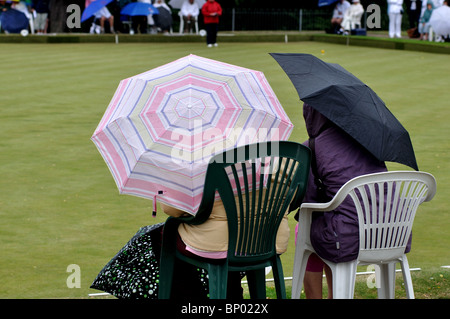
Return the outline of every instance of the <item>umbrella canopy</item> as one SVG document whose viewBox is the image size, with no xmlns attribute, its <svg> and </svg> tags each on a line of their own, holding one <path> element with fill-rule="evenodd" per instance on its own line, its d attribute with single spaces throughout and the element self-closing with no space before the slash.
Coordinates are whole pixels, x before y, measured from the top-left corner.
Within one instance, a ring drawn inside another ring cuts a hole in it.
<svg viewBox="0 0 450 319">
<path fill-rule="evenodd" d="M 98 11 L 114 0 L 97 0 L 95 1 L 94 1 L 86 7 L 82 14 L 81 18 L 81 22 L 83 22 L 90 18 L 92 16 Z"/>
<path fill-rule="evenodd" d="M 127 4 L 120 12 L 122 15 L 137 16 L 146 16 L 150 14 L 157 14 L 159 13 L 158 9 L 153 6 L 152 4 L 146 3 L 136 2 L 135 2 Z"/>
<path fill-rule="evenodd" d="M 14 9 L 9 9 L 1 13 L 0 17 L 1 27 L 6 31 L 10 33 L 19 33 L 23 30 L 28 30 L 28 26 L 29 22 L 28 18 L 26 17 L 24 13 Z"/>
<path fill-rule="evenodd" d="M 160 6 L 159 8 L 158 6 L 159 14 L 154 17 L 154 19 L 155 25 L 164 31 L 168 31 L 172 25 L 173 20 L 172 19 L 172 15 L 170 11 L 166 8 L 162 6 Z"/>
<path fill-rule="evenodd" d="M 383 101 L 379 98 L 375 92 L 353 75 L 342 67 L 336 64 L 327 63 L 309 54 L 291 54 L 271 53 L 272 57 L 279 63 L 294 85 L 299 95 L 300 99 L 314 108 L 346 132 L 381 161 L 391 161 L 406 165 L 418 170 L 415 155 L 409 134 L 401 124 L 388 109 Z"/>
<path fill-rule="evenodd" d="M 186 0 L 170 0 L 168 3 L 172 8 L 177 9 L 181 9 L 182 6 L 185 1 L 188 1 Z M 200 9 L 206 1 L 207 0 L 195 0 L 195 1 Z"/>
<path fill-rule="evenodd" d="M 450 7 L 444 5 L 438 8 L 433 10 L 431 17 L 429 22 L 436 34 L 446 37 L 450 36 Z"/>
<path fill-rule="evenodd" d="M 319 0 L 318 3 L 318 7 L 327 6 L 332 4 L 338 1 L 339 0 Z"/>
<path fill-rule="evenodd" d="M 152 70 L 121 81 L 111 102 L 93 135 L 92 139 L 109 167 L 121 193 L 134 195 L 152 199 L 155 205 L 156 195 L 160 201 L 195 215 L 201 200 L 206 170 L 210 158 L 217 153 L 242 145 L 264 141 L 277 140 L 287 140 L 293 128 L 292 124 L 267 81 L 262 72 L 252 70 L 192 55 L 185 57 Z"/>
</svg>

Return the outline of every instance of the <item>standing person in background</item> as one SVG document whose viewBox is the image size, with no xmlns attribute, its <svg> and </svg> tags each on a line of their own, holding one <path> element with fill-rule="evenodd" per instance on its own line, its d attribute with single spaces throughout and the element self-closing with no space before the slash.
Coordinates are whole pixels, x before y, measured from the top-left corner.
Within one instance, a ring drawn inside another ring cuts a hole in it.
<svg viewBox="0 0 450 319">
<path fill-rule="evenodd" d="M 407 8 L 409 23 L 409 27 L 412 28 L 417 28 L 419 23 L 419 19 L 421 14 L 422 2 L 421 0 L 408 0 L 407 3 Z"/>
<path fill-rule="evenodd" d="M 430 0 L 427 3 L 427 8 L 424 12 L 419 21 L 419 26 L 420 40 L 427 40 L 430 28 L 430 24 L 429 21 L 431 17 L 434 7 L 433 8 L 433 4 Z"/>
<path fill-rule="evenodd" d="M 420 0 L 407 0 L 406 5 L 407 15 L 408 13 L 409 28 L 407 31 L 409 37 L 412 38 L 417 38 L 420 36 L 418 30 L 419 23 L 419 19 L 421 14 L 422 1 Z"/>
<path fill-rule="evenodd" d="M 207 46 L 210 47 L 214 46 L 218 47 L 217 40 L 217 34 L 218 30 L 219 18 L 222 14 L 222 9 L 219 3 L 214 0 L 208 0 L 202 7 L 201 11 L 204 17 L 204 21 L 207 34 Z"/>
<path fill-rule="evenodd" d="M 389 37 L 391 38 L 398 37 L 396 38 L 401 38 L 401 28 L 403 9 L 402 4 L 403 6 L 403 0 L 387 0 L 388 5 L 389 27 Z"/>
<path fill-rule="evenodd" d="M 33 0 L 32 3 L 32 10 L 36 13 L 35 24 L 35 28 L 37 32 L 37 34 L 43 34 L 47 33 L 48 22 L 49 6 L 49 0 Z"/>
</svg>

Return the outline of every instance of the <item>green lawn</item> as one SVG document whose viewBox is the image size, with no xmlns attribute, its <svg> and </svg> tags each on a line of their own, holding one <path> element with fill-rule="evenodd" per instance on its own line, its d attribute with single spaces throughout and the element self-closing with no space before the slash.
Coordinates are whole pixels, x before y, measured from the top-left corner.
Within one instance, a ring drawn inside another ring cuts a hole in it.
<svg viewBox="0 0 450 319">
<path fill-rule="evenodd" d="M 91 44 L 0 44 L 0 57 L 3 63 L 0 73 L 0 177 L 0 242 L 1 248 L 0 271 L 0 298 L 86 298 L 88 294 L 98 292 L 88 287 L 101 269 L 140 227 L 162 221 L 166 218 L 161 212 L 155 219 L 151 217 L 151 201 L 119 194 L 109 171 L 90 139 L 120 80 L 169 62 L 190 53 L 263 71 L 295 126 L 291 139 L 302 143 L 306 138 L 301 104 L 291 82 L 268 52 L 294 52 L 313 53 L 328 62 L 339 63 L 374 89 L 394 114 L 410 132 L 420 169 L 432 173 L 438 181 L 438 191 L 434 200 L 421 206 L 414 226 L 413 247 L 409 257 L 411 267 L 427 270 L 450 264 L 449 210 L 450 164 L 449 92 L 450 72 L 447 55 L 356 47 L 309 42 L 287 43 L 220 43 L 218 48 L 206 48 L 205 43 Z M 71 264 L 79 265 L 81 272 L 81 288 L 68 288 L 66 281 L 70 274 L 66 269 Z M 291 246 L 283 258 L 285 276 L 291 276 L 294 247 L 291 235 Z M 409 169 L 400 165 L 388 163 L 390 169 Z"/>
</svg>

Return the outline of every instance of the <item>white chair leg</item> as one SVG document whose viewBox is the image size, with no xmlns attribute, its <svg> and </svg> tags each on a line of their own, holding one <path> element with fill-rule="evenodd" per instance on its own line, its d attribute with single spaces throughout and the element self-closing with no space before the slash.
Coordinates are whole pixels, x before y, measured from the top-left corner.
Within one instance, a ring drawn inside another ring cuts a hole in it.
<svg viewBox="0 0 450 319">
<path fill-rule="evenodd" d="M 33 17 L 32 16 L 29 20 L 29 24 L 31 33 L 34 34 L 35 34 L 34 21 Z"/>
<path fill-rule="evenodd" d="M 184 30 L 184 21 L 182 16 L 180 14 L 180 23 L 179 30 L 179 34 L 183 34 Z"/>
<path fill-rule="evenodd" d="M 295 254 L 293 272 L 292 286 L 291 299 L 300 299 L 301 291 L 302 291 L 303 283 L 304 278 L 308 259 L 311 254 L 311 251 L 305 250 L 299 245 L 297 245 Z"/>
<path fill-rule="evenodd" d="M 408 260 L 405 254 L 402 258 L 401 263 L 402 272 L 406 291 L 406 295 L 407 299 L 415 299 L 412 281 L 410 269 Z"/>
<path fill-rule="evenodd" d="M 428 34 L 428 39 L 431 43 L 433 41 L 434 33 L 432 28 L 430 26 Z"/>
<path fill-rule="evenodd" d="M 332 271 L 333 295 L 333 299 L 353 299 L 354 295 L 355 280 L 357 267 L 357 261 L 344 262 L 335 264 L 329 264 Z"/>
<path fill-rule="evenodd" d="M 396 263 L 389 263 L 387 264 L 380 264 L 376 269 L 376 277 L 378 289 L 378 299 L 395 299 L 395 267 Z M 380 272 L 377 272 L 378 268 Z"/>
</svg>

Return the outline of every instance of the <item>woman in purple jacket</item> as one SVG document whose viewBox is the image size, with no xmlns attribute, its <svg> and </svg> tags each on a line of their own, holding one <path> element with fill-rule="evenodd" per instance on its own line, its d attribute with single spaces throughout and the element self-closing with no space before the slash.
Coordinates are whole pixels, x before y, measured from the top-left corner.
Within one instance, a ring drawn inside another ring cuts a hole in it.
<svg viewBox="0 0 450 319">
<path fill-rule="evenodd" d="M 305 103 L 303 111 L 307 131 L 310 139 L 304 143 L 306 146 L 310 146 L 310 140 L 314 138 L 314 148 L 317 173 L 325 186 L 326 201 L 331 200 L 340 188 L 349 180 L 360 175 L 387 171 L 384 162 L 378 160 L 370 153 L 346 133 L 313 108 Z M 320 257 L 333 262 L 344 262 L 356 259 L 359 248 L 359 233 L 357 213 L 351 198 L 347 197 L 335 211 L 314 215 L 311 227 L 311 242 L 315 250 Z M 322 298 L 322 276 L 324 269 L 327 276 L 328 290 L 328 297 L 332 299 L 331 278 L 331 270 L 313 253 L 309 259 L 304 280 L 304 286 L 306 298 L 311 299 Z M 312 170 L 309 177 L 308 187 L 303 202 L 324 202 L 319 198 Z"/>
</svg>

